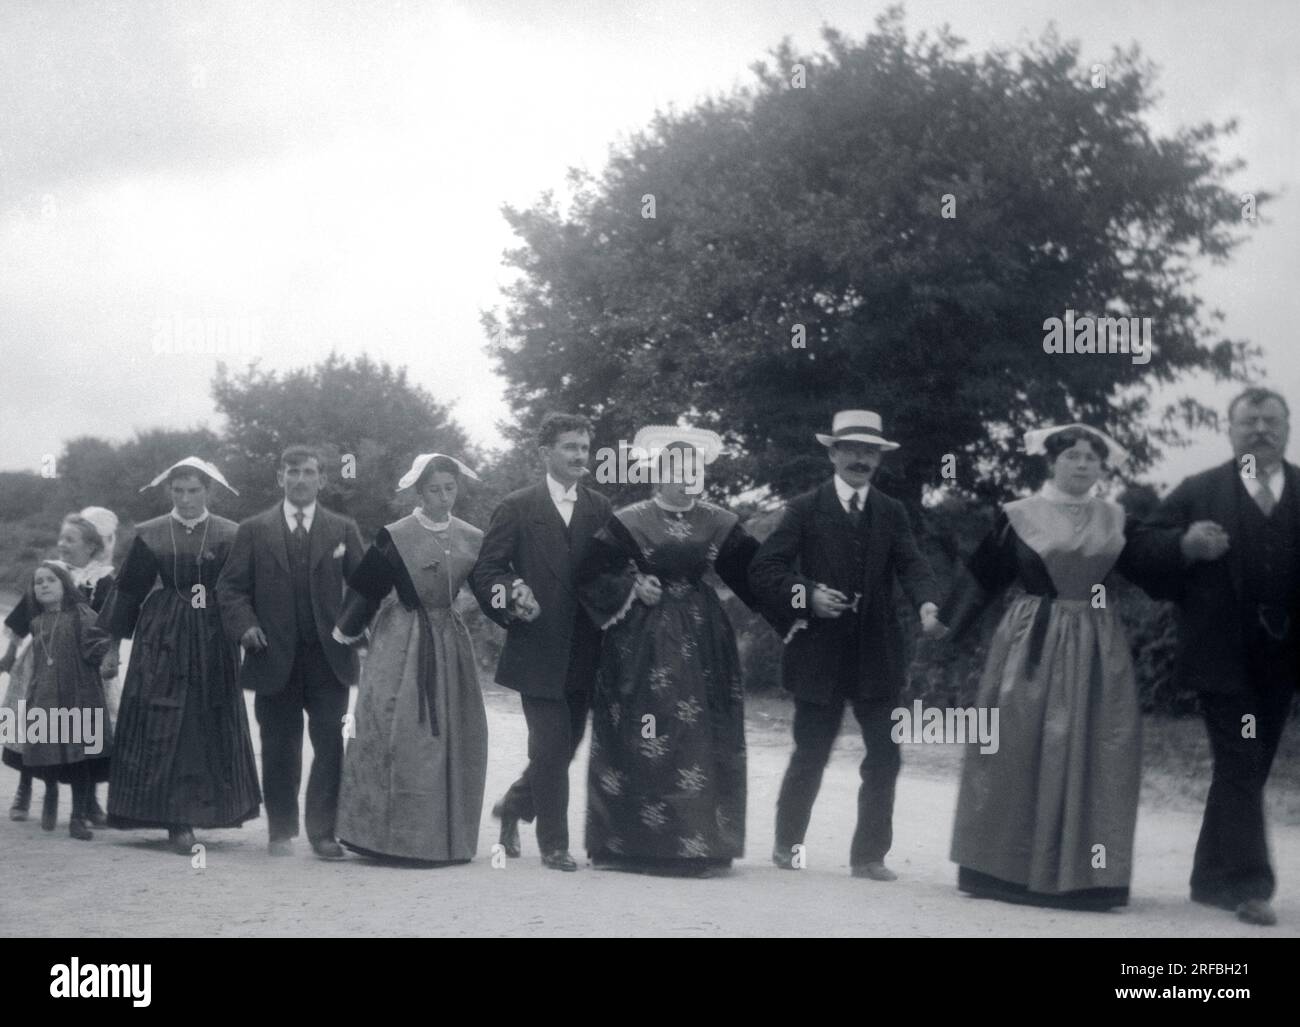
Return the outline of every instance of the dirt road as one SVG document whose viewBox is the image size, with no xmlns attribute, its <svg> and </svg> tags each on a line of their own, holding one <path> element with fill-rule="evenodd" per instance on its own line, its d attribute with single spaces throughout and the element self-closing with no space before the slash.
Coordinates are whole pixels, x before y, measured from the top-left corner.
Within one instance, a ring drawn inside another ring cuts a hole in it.
<svg viewBox="0 0 1300 1027">
<path fill-rule="evenodd" d="M 1265 931 L 1240 924 L 1229 915 L 1188 903 L 1186 882 L 1199 821 L 1196 811 L 1142 807 L 1138 829 L 1133 903 L 1123 911 L 1100 914 L 1063 913 L 968 899 L 954 890 L 954 867 L 946 860 L 957 784 L 951 768 L 909 766 L 906 749 L 895 814 L 895 845 L 889 860 L 901 878 L 890 885 L 849 878 L 847 866 L 861 742 L 845 734 L 827 771 L 807 841 L 809 867 L 797 872 L 777 870 L 769 861 L 776 793 L 789 751 L 788 734 L 753 719 L 750 729 L 748 855 L 728 877 L 702 880 L 661 879 L 590 869 L 581 853 L 586 754 L 580 753 L 572 772 L 571 829 L 581 872 L 567 875 L 541 868 L 531 827 L 522 827 L 524 857 L 495 870 L 489 857 L 497 828 L 485 809 L 478 859 L 466 866 L 434 869 L 394 867 L 352 858 L 335 864 L 316 860 L 301 838 L 294 859 L 268 858 L 264 820 L 237 830 L 201 832 L 206 867 L 165 850 L 163 833 L 99 831 L 89 844 L 67 837 L 66 819 L 70 798 L 65 787 L 57 832 L 45 834 L 35 820 L 0 825 L 0 933 L 7 935 L 436 936 L 1048 936 L 1295 937 L 1300 931 L 1300 826 L 1273 826 L 1272 843 L 1281 886 L 1275 905 L 1282 925 Z M 491 742 L 487 797 L 499 796 L 523 764 L 527 736 L 516 696 L 493 688 L 487 691 Z M 18 775 L 5 768 L 0 775 L 0 798 L 6 808 Z"/>
</svg>

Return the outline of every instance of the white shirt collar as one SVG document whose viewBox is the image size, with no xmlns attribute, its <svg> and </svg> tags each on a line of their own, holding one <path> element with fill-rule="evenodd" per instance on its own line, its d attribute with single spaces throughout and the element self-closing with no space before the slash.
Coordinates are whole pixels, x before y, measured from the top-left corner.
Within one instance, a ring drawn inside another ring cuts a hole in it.
<svg viewBox="0 0 1300 1027">
<path fill-rule="evenodd" d="M 291 503 L 287 498 L 283 503 L 283 510 L 285 521 L 290 530 L 294 530 L 297 526 L 296 515 L 300 508 Z M 303 515 L 303 526 L 305 531 L 310 532 L 316 510 L 316 500 L 307 506 L 301 508 Z"/>
<path fill-rule="evenodd" d="M 1256 474 L 1252 477 L 1248 477 L 1243 469 L 1240 473 L 1241 480 L 1252 497 L 1256 496 L 1262 482 L 1267 482 L 1274 499 L 1280 499 L 1285 485 L 1285 476 L 1283 466 L 1280 462 L 1272 471 L 1267 473 L 1256 467 Z"/>
<path fill-rule="evenodd" d="M 201 516 L 192 520 L 188 520 L 181 516 L 174 507 L 171 513 L 171 517 L 177 522 L 187 529 L 192 529 L 196 526 L 204 522 L 209 516 L 209 511 L 205 509 Z"/>
<path fill-rule="evenodd" d="M 859 505 L 865 507 L 866 498 L 870 487 L 869 482 L 856 490 L 836 474 L 834 478 L 835 489 L 842 505 L 848 508 L 852 497 L 856 492 L 859 498 Z"/>
<path fill-rule="evenodd" d="M 553 478 L 548 472 L 546 476 L 547 487 L 552 499 L 557 505 L 563 502 L 577 502 L 576 484 L 565 487 Z"/>
</svg>

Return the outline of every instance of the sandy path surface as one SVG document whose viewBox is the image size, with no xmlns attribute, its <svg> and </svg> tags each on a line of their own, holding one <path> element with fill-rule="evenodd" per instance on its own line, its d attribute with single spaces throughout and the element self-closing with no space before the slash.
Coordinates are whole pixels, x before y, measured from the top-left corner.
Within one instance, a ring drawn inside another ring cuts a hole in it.
<svg viewBox="0 0 1300 1027">
<path fill-rule="evenodd" d="M 862 742 L 843 735 L 827 770 L 807 841 L 809 868 L 798 872 L 777 870 L 769 861 L 776 795 L 789 751 L 787 732 L 750 723 L 747 856 L 728 877 L 702 880 L 662 879 L 591 869 L 581 851 L 585 787 L 586 746 L 572 767 L 571 833 L 581 872 L 565 875 L 541 867 L 531 826 L 521 826 L 524 856 L 494 870 L 489 851 L 498 834 L 488 810 L 523 765 L 527 734 L 516 695 L 492 687 L 486 691 L 492 752 L 478 859 L 465 866 L 431 869 L 386 866 L 353 857 L 335 864 L 316 860 L 301 837 L 293 859 L 268 858 L 263 819 L 236 830 L 199 832 L 206 849 L 206 868 L 166 850 L 164 833 L 97 831 L 94 842 L 77 842 L 67 836 L 68 789 L 63 789 L 58 830 L 44 833 L 36 820 L 0 823 L 0 932 L 6 935 L 535 936 L 1047 936 L 1294 937 L 1300 934 L 1300 827 L 1273 825 L 1272 844 L 1281 886 L 1275 904 L 1282 925 L 1270 930 L 1246 927 L 1231 916 L 1187 902 L 1186 883 L 1200 819 L 1196 813 L 1143 806 L 1139 817 L 1133 903 L 1123 911 L 1100 914 L 1058 912 L 969 899 L 954 889 L 955 868 L 946 860 L 958 783 L 953 773 L 909 768 L 907 751 L 898 787 L 892 864 L 901 880 L 885 884 L 849 878 L 847 864 Z M 0 774 L 0 799 L 5 810 L 18 776 L 6 767 Z M 32 811 L 40 809 L 39 782 Z"/>
</svg>

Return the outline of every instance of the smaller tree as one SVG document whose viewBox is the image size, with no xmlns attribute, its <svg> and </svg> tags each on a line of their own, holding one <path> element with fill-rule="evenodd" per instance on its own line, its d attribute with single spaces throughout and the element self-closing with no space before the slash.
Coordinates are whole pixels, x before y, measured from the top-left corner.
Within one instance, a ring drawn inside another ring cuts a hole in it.
<svg viewBox="0 0 1300 1027">
<path fill-rule="evenodd" d="M 243 517 L 276 503 L 283 496 L 276 482 L 280 453 L 291 443 L 315 445 L 322 451 L 326 481 L 321 500 L 355 518 L 367 537 L 402 511 L 394 489 L 416 454 L 433 450 L 455 455 L 474 465 L 478 459 L 463 430 L 451 419 L 449 411 L 421 387 L 409 381 L 406 369 L 375 362 L 365 354 L 351 361 L 333 354 L 317 365 L 280 374 L 260 369 L 255 363 L 235 374 L 220 364 L 211 390 L 218 409 L 227 419 L 222 458 L 227 475 L 241 493 L 239 509 Z"/>
</svg>

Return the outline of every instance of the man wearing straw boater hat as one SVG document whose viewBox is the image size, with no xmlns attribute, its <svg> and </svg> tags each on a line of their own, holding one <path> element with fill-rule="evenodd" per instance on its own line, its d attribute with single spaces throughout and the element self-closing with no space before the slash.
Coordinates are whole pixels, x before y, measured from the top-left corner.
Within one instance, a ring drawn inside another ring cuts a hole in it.
<svg viewBox="0 0 1300 1027">
<path fill-rule="evenodd" d="M 835 470 L 832 480 L 791 500 L 750 566 L 750 583 L 762 601 L 765 615 L 785 640 L 782 684 L 795 696 L 794 749 L 778 798 L 774 863 L 785 869 L 800 869 L 811 811 L 847 703 L 851 703 L 866 746 L 850 860 L 852 875 L 886 882 L 896 878 L 883 861 L 891 845 L 895 783 L 901 761 L 897 744 L 891 739 L 892 717 L 905 681 L 904 637 L 894 608 L 893 585 L 897 580 L 918 612 L 926 637 L 939 637 L 944 630 L 937 617 L 937 588 L 930 568 L 920 551 L 903 504 L 870 486 L 883 452 L 899 446 L 884 438 L 880 415 L 867 409 L 836 412 L 830 435 L 816 434 Z"/>
</svg>

